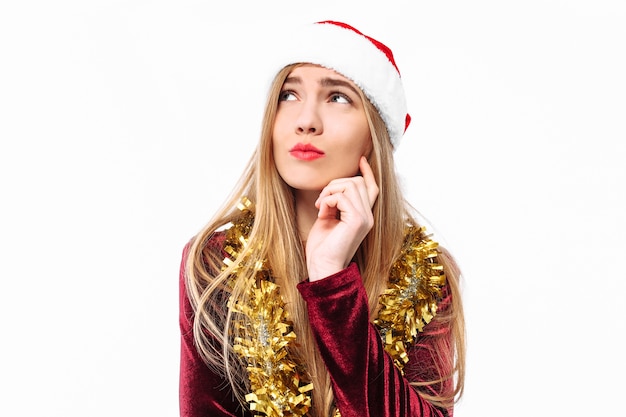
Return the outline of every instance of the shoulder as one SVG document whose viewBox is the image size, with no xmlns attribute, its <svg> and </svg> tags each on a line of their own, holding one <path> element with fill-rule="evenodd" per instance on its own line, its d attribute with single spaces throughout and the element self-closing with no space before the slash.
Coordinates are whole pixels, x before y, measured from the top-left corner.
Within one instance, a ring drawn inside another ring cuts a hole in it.
<svg viewBox="0 0 626 417">
<path fill-rule="evenodd" d="M 183 247 L 182 253 L 184 258 L 188 257 L 192 251 L 200 251 L 204 252 L 208 250 L 219 250 L 223 247 L 224 243 L 225 235 L 224 231 L 216 231 L 212 233 L 205 239 L 197 235 L 192 237 L 187 241 Z M 194 247 L 197 242 L 198 246 Z"/>
<path fill-rule="evenodd" d="M 192 237 L 183 247 L 180 265 L 180 273 L 181 285 L 184 283 L 188 268 L 201 268 L 205 270 L 209 270 L 213 269 L 222 262 L 227 253 L 224 251 L 225 239 L 225 233 L 221 231 L 213 233 L 207 238 L 203 242 L 199 236 Z"/>
</svg>

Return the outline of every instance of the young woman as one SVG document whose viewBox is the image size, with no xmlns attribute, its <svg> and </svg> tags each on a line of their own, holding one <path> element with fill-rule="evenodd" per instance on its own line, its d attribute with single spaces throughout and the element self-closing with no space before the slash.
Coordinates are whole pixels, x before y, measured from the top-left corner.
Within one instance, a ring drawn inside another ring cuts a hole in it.
<svg viewBox="0 0 626 417">
<path fill-rule="evenodd" d="M 402 195 L 395 173 L 393 152 L 409 123 L 400 75 L 389 48 L 342 22 L 319 22 L 290 37 L 293 46 L 284 45 L 278 71 L 269 93 L 259 145 L 233 194 L 215 216 L 185 247 L 181 266 L 180 317 L 181 335 L 180 414 L 185 417 L 208 416 L 452 416 L 454 402 L 462 395 L 464 374 L 464 323 L 459 284 L 459 272 L 450 254 L 434 242 Z"/>
</svg>

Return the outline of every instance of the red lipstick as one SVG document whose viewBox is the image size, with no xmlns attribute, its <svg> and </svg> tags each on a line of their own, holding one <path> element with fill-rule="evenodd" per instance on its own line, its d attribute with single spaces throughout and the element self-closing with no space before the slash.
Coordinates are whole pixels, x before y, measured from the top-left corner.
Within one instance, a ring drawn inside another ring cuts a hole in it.
<svg viewBox="0 0 626 417">
<path fill-rule="evenodd" d="M 322 157 L 325 155 L 324 152 L 309 144 L 298 143 L 288 152 L 297 159 L 307 161 L 311 161 Z"/>
</svg>

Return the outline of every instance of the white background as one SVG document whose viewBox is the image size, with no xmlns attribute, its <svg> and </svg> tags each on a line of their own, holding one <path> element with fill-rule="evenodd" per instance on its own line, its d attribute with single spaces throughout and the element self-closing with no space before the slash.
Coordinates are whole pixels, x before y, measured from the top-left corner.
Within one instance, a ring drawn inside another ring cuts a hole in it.
<svg viewBox="0 0 626 417">
<path fill-rule="evenodd" d="M 266 84 L 264 69 L 269 43 L 279 41 L 290 24 L 328 19 L 343 20 L 391 46 L 404 77 L 413 122 L 397 153 L 398 168 L 411 201 L 436 227 L 465 270 L 464 290 L 468 329 L 468 369 L 466 395 L 456 408 L 457 417 L 619 415 L 623 392 L 626 305 L 623 263 L 625 250 L 626 114 L 626 7 L 622 1 L 322 1 L 228 2 L 229 6 L 207 1 L 4 1 L 0 7 L 0 332 L 0 416 L 178 416 L 178 268 L 183 245 L 206 221 L 231 188 L 256 141 Z"/>
</svg>

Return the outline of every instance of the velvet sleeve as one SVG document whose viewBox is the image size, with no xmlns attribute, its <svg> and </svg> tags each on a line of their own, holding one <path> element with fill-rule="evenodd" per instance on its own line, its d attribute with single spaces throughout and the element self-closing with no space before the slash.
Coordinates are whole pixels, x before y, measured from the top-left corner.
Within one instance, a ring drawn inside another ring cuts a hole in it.
<svg viewBox="0 0 626 417">
<path fill-rule="evenodd" d="M 180 364 L 179 391 L 179 405 L 181 417 L 225 417 L 244 416 L 241 406 L 234 399 L 230 386 L 226 380 L 212 371 L 204 362 L 198 353 L 194 343 L 193 332 L 193 311 L 186 292 L 185 279 L 185 262 L 189 248 L 188 244 L 184 250 L 180 268 L 179 281 L 179 319 L 181 335 Z"/>
<path fill-rule="evenodd" d="M 306 281 L 298 284 L 298 288 L 307 304 L 310 324 L 321 356 L 330 374 L 336 403 L 343 417 L 402 417 L 410 416 L 415 417 L 446 416 L 447 412 L 435 407 L 419 395 L 409 382 L 394 365 L 392 359 L 386 352 L 376 329 L 370 321 L 367 297 L 356 263 L 351 263 L 349 267 L 327 278 L 313 282 Z M 423 356 L 421 360 L 431 360 L 430 357 Z M 433 367 L 432 363 L 428 364 L 424 367 Z"/>
</svg>

